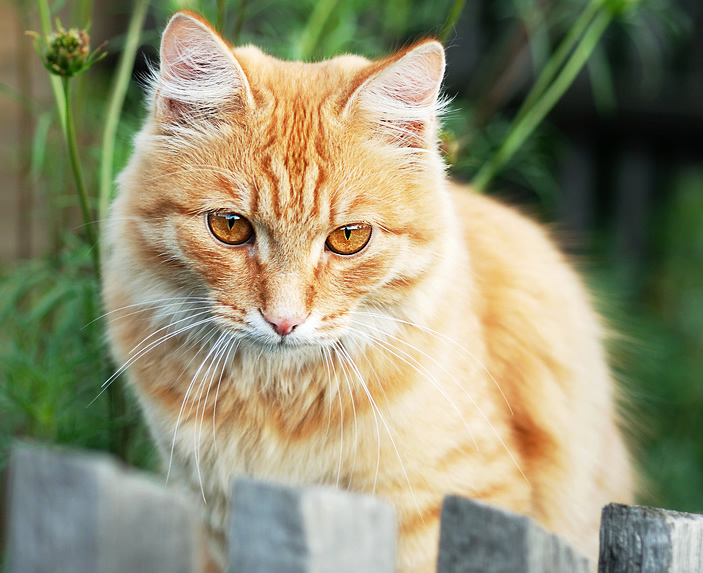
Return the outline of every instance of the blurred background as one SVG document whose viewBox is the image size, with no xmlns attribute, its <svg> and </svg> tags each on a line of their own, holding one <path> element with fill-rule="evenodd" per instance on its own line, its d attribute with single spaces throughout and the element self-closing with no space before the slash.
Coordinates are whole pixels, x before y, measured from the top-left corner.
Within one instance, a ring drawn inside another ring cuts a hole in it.
<svg viewBox="0 0 703 573">
<path fill-rule="evenodd" d="M 155 464 L 153 452 L 130 397 L 114 389 L 101 393 L 101 385 L 114 370 L 106 357 L 96 276 L 91 264 L 92 245 L 87 242 L 52 86 L 25 30 L 39 31 L 57 15 L 65 27 L 84 27 L 90 22 L 93 47 L 106 41 L 107 57 L 70 83 L 78 141 L 92 214 L 99 220 L 99 188 L 112 192 L 111 180 L 125 163 L 144 111 L 139 78 L 156 58 L 159 35 L 172 11 L 186 8 L 205 15 L 232 44 L 252 43 L 281 58 L 315 60 L 350 51 L 375 58 L 427 36 L 441 37 L 447 47 L 446 95 L 451 98 L 442 143 L 453 176 L 463 181 L 480 180 L 484 192 L 498 195 L 547 223 L 594 289 L 596 302 L 612 329 L 609 351 L 623 390 L 623 408 L 644 485 L 640 503 L 703 513 L 703 4 L 698 0 L 196 0 L 154 2 L 106 0 L 5 0 L 0 3 L 0 470 L 5 467 L 11 440 L 23 438 L 112 451 L 130 463 L 150 468 Z M 554 107 L 539 93 L 531 110 L 543 106 L 547 116 L 494 177 L 483 177 L 506 139 L 520 132 L 514 120 L 536 79 L 559 58 L 558 47 L 575 37 L 569 54 L 586 62 L 572 79 L 555 74 Z M 608 15 L 603 35 L 588 36 L 593 27 L 581 28 L 589 12 Z"/>
</svg>

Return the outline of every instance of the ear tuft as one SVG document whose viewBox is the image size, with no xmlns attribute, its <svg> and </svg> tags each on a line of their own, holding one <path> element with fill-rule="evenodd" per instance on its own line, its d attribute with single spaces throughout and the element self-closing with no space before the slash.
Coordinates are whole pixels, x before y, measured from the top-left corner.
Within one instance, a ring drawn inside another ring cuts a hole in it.
<svg viewBox="0 0 703 573">
<path fill-rule="evenodd" d="M 437 116 L 442 112 L 443 104 L 439 98 L 440 89 L 445 67 L 444 49 L 438 41 L 426 41 L 392 60 L 362 84 L 351 100 L 357 99 L 363 114 L 367 117 L 389 138 L 395 143 L 405 147 L 425 148 L 434 143 Z"/>
<path fill-rule="evenodd" d="M 244 107 L 250 99 L 247 78 L 228 45 L 202 20 L 187 12 L 179 12 L 171 18 L 162 36 L 160 70 L 156 88 L 157 107 L 166 121 L 174 123 L 188 123 L 205 120 L 214 121 L 220 113 Z"/>
</svg>

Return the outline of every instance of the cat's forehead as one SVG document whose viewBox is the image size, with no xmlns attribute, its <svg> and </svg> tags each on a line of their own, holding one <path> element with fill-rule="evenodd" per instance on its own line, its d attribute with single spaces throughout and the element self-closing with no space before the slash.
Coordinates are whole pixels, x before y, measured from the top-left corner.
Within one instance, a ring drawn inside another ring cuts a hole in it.
<svg viewBox="0 0 703 573">
<path fill-rule="evenodd" d="M 368 59 L 354 55 L 345 55 L 314 63 L 281 60 L 264 53 L 254 46 L 246 46 L 232 50 L 241 66 L 253 91 L 261 97 L 274 96 L 282 100 L 296 101 L 300 106 L 313 105 L 333 94 L 343 95 L 348 91 L 348 87 L 357 83 L 357 78 L 361 72 L 372 64 Z"/>
<path fill-rule="evenodd" d="M 252 46 L 233 50 L 242 67 L 257 101 L 257 107 L 248 118 L 250 139 L 246 154 L 256 179 L 255 188 L 248 191 L 252 213 L 266 219 L 284 224 L 305 222 L 322 226 L 346 220 L 349 212 L 359 212 L 359 204 L 364 202 L 344 180 L 357 179 L 349 173 L 347 145 L 340 141 L 342 134 L 338 104 L 347 94 L 360 72 L 369 66 L 369 60 L 356 56 L 343 56 L 318 63 L 286 62 L 267 55 Z"/>
<path fill-rule="evenodd" d="M 376 218 L 377 208 L 370 194 L 362 189 L 354 173 L 350 173 L 347 167 L 309 150 L 303 151 L 307 156 L 287 154 L 278 148 L 269 152 L 263 152 L 253 170 L 252 188 L 247 190 L 249 213 L 269 226 L 283 232 L 292 228 L 303 229 L 312 234 L 329 231 L 331 227 L 363 220 L 370 222 Z"/>
</svg>

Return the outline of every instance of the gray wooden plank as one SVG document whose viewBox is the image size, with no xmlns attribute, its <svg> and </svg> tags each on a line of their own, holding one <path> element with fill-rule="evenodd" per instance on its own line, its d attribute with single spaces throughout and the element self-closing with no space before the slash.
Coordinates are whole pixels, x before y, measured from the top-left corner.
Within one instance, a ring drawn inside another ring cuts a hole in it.
<svg viewBox="0 0 703 573">
<path fill-rule="evenodd" d="M 140 474 L 124 471 L 115 467 L 111 461 L 101 466 L 101 483 L 98 514 L 100 518 L 99 540 L 100 573 L 149 572 L 196 573 L 204 562 L 205 543 L 198 512 L 185 497 Z"/>
<path fill-rule="evenodd" d="M 8 546 L 9 573 L 115 573 L 129 571 L 145 573 L 167 571 L 175 573 L 193 573 L 203 566 L 205 546 L 197 512 L 184 497 L 141 474 L 123 469 L 109 456 L 63 451 L 22 445 L 13 449 L 10 464 Z"/>
<path fill-rule="evenodd" d="M 12 450 L 9 468 L 7 545 L 9 573 L 87 573 L 98 571 L 98 555 L 97 550 L 98 526 L 97 507 L 99 485 L 92 467 L 83 459 L 50 455 L 40 449 L 23 446 Z"/>
<path fill-rule="evenodd" d="M 598 573 L 703 573 L 703 516 L 647 507 L 611 504 L 603 508 L 600 535 L 600 551 Z"/>
<path fill-rule="evenodd" d="M 592 569 L 589 561 L 562 539 L 546 531 L 528 517 L 500 509 L 472 500 L 450 495 L 445 497 L 442 508 L 438 573 L 587 573 Z"/>
<path fill-rule="evenodd" d="M 235 482 L 229 534 L 229 573 L 359 573 L 393 573 L 395 565 L 396 530 L 394 512 L 391 505 L 371 496 L 356 495 L 327 488 L 298 488 L 240 479 Z"/>
</svg>

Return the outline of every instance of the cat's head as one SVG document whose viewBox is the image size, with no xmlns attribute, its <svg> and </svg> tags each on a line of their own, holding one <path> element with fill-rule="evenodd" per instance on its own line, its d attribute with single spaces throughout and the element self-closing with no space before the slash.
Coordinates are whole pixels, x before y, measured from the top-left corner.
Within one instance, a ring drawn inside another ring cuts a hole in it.
<svg viewBox="0 0 703 573">
<path fill-rule="evenodd" d="M 233 50 L 204 22 L 189 13 L 178 13 L 170 21 L 162 37 L 160 70 L 154 72 L 149 120 L 137 138 L 134 156 L 120 179 L 120 194 L 115 205 L 110 238 L 114 275 L 133 291 L 132 298 L 179 299 L 189 295 L 205 301 L 219 327 L 271 353 L 313 345 L 329 345 L 361 328 L 371 314 L 392 312 L 407 320 L 431 306 L 434 265 L 444 259 L 449 209 L 444 182 L 444 167 L 436 146 L 440 85 L 445 65 L 442 45 L 430 40 L 376 63 L 349 55 L 316 64 L 279 61 L 250 46 Z"/>
</svg>

